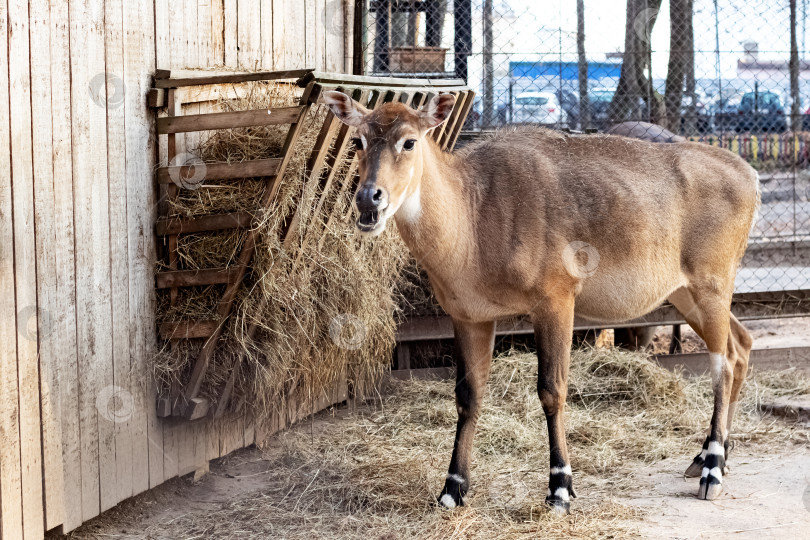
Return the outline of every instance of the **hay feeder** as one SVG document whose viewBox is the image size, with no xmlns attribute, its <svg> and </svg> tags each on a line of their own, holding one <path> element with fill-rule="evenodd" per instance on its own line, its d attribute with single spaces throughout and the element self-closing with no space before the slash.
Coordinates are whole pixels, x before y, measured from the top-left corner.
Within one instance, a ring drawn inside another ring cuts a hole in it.
<svg viewBox="0 0 810 540">
<path fill-rule="evenodd" d="M 342 124 L 318 101 L 323 90 L 340 89 L 373 110 L 386 102 L 399 101 L 418 108 L 440 92 L 455 93 L 457 100 L 452 116 L 431 134 L 444 149 L 452 149 L 473 103 L 474 93 L 459 80 L 432 80 L 365 77 L 306 71 L 235 73 L 196 72 L 186 76 L 159 71 L 149 96 L 150 105 L 159 109 L 157 124 L 158 145 L 163 164 L 156 172 L 160 200 L 155 230 L 160 251 L 155 280 L 158 297 L 159 336 L 165 341 L 164 351 L 175 353 L 172 377 L 160 379 L 162 387 L 157 406 L 158 416 L 197 419 L 208 415 L 221 416 L 232 402 L 250 344 L 241 349 L 228 348 L 226 337 L 237 334 L 242 344 L 251 340 L 262 330 L 259 318 L 273 298 L 261 297 L 250 304 L 252 292 L 263 288 L 262 282 L 270 273 L 265 265 L 257 270 L 257 253 L 269 234 L 289 273 L 307 277 L 308 255 L 321 250 L 334 223 L 345 222 L 351 217 L 350 195 L 354 189 L 357 163 L 350 142 L 352 129 Z M 272 156 L 263 151 L 223 157 L 205 154 L 206 142 L 219 137 L 246 136 L 253 128 L 278 133 L 278 147 Z M 224 96 L 275 91 L 280 88 L 296 101 L 275 107 L 277 101 L 257 99 L 262 108 L 230 107 Z M 202 203 L 192 212 L 183 204 L 192 199 L 205 202 L 222 186 L 251 203 L 210 210 Z M 234 239 L 226 251 L 221 245 L 202 251 L 206 257 L 189 257 L 188 242 L 205 240 L 206 235 L 231 235 Z M 191 96 L 201 102 L 200 94 L 219 104 L 213 111 L 184 115 L 183 106 Z M 191 309 L 192 297 L 201 291 L 214 298 L 210 309 Z M 278 199 L 293 185 L 294 203 L 281 204 Z M 339 378 L 347 395 L 352 393 L 344 372 Z M 235 314 L 239 304 L 251 306 L 247 313 Z M 287 393 L 301 391 L 287 384 Z"/>
</svg>

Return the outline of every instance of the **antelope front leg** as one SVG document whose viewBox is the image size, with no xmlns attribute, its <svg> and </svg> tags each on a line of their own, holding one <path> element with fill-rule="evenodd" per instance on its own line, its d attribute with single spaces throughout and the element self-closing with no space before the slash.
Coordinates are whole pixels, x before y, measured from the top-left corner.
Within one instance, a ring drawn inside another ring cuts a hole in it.
<svg viewBox="0 0 810 540">
<path fill-rule="evenodd" d="M 574 298 L 549 300 L 545 303 L 543 311 L 533 314 L 538 360 L 538 394 L 546 416 L 549 436 L 550 462 L 549 485 L 546 501 L 556 513 L 567 513 L 570 509 L 570 499 L 576 497 L 572 485 L 572 472 L 567 449 L 564 422 L 564 407 L 566 399 L 574 316 Z"/>
<path fill-rule="evenodd" d="M 444 487 L 438 498 L 439 503 L 446 508 L 452 508 L 463 505 L 463 498 L 470 486 L 469 471 L 473 437 L 485 388 L 489 375 L 495 335 L 495 321 L 480 323 L 468 323 L 454 320 L 454 330 L 456 343 L 457 381 L 455 389 L 458 417 L 454 448 Z"/>
</svg>

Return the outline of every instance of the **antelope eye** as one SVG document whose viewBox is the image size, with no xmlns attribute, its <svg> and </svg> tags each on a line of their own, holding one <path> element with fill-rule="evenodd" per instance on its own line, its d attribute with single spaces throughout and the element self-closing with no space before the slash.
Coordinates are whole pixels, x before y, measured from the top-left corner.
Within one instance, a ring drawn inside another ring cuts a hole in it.
<svg viewBox="0 0 810 540">
<path fill-rule="evenodd" d="M 414 149 L 416 142 L 417 141 L 413 139 L 409 139 L 404 142 L 403 149 L 407 151 L 411 151 Z"/>
<path fill-rule="evenodd" d="M 364 150 L 363 146 L 363 142 L 361 138 L 360 137 L 356 137 L 351 139 L 351 142 L 353 146 L 354 146 L 356 150 Z"/>
</svg>

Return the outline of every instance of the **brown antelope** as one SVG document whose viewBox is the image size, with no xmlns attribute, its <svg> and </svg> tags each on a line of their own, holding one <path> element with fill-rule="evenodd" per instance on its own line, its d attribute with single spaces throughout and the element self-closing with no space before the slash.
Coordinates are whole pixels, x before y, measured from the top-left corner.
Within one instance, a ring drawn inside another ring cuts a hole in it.
<svg viewBox="0 0 810 540">
<path fill-rule="evenodd" d="M 358 230 L 370 236 L 379 235 L 392 217 L 404 241 L 428 275 L 438 301 L 452 318 L 458 351 L 456 396 L 458 419 L 454 448 L 439 503 L 450 508 L 461 505 L 468 489 L 473 436 L 491 366 L 496 319 L 528 313 L 535 328 L 538 362 L 538 393 L 547 419 L 550 454 L 549 490 L 546 499 L 555 511 L 568 511 L 574 492 L 563 421 L 574 316 L 601 323 L 625 321 L 646 314 L 668 299 L 707 343 L 715 400 L 709 436 L 686 474 L 700 477 L 698 498 L 715 499 L 721 492 L 730 424 L 748 365 L 751 336 L 729 311 L 734 281 L 759 200 L 757 174 L 744 160 L 724 150 L 693 142 L 665 145 L 616 136 L 597 135 L 575 136 L 534 128 L 505 131 L 455 153 L 444 153 L 426 134 L 445 121 L 455 104 L 452 95 L 438 95 L 419 112 L 401 103 L 388 103 L 371 112 L 339 91 L 324 93 L 324 100 L 339 119 L 356 129 L 360 179 L 355 198 Z"/>
</svg>

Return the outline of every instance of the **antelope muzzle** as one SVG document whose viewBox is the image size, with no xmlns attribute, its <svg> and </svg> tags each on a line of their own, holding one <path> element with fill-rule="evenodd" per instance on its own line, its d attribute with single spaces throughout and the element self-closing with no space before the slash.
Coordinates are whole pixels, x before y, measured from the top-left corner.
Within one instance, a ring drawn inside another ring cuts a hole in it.
<svg viewBox="0 0 810 540">
<path fill-rule="evenodd" d="M 355 202 L 359 216 L 356 223 L 359 230 L 363 232 L 372 232 L 380 223 L 381 214 L 385 211 L 389 204 L 387 191 L 372 184 L 366 184 L 356 193 Z"/>
</svg>

